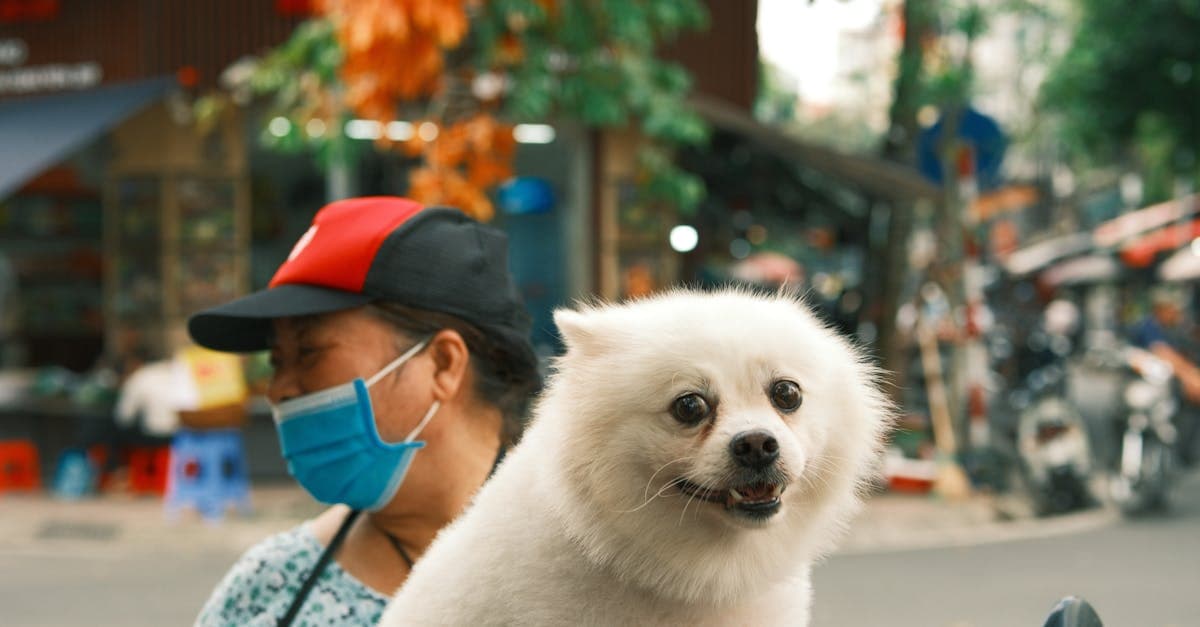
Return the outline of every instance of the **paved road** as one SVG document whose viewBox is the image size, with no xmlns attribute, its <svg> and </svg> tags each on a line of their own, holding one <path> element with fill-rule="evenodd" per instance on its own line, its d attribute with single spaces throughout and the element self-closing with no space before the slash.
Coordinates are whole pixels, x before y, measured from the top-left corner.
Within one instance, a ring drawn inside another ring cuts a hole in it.
<svg viewBox="0 0 1200 627">
<path fill-rule="evenodd" d="M 1200 625 L 1200 475 L 1185 476 L 1176 493 L 1176 506 L 1170 515 L 1160 518 L 1122 521 L 1109 527 L 1056 538 L 1008 542 L 970 547 L 873 554 L 836 556 L 816 569 L 814 580 L 815 593 L 814 626 L 967 627 L 1039 627 L 1057 598 L 1070 593 L 1086 597 L 1097 607 L 1106 625 L 1151 627 Z"/>
<path fill-rule="evenodd" d="M 1200 475 L 1193 475 L 1181 486 L 1176 511 L 1167 518 L 1120 523 L 1040 540 L 1017 540 L 969 547 L 837 555 L 815 572 L 814 626 L 976 627 L 1041 625 L 1043 616 L 1058 597 L 1074 592 L 1095 601 L 1109 627 L 1200 626 Z M 203 601 L 239 552 L 206 536 L 235 534 L 236 526 L 192 531 L 191 542 L 180 544 L 149 543 L 152 549 L 131 541 L 148 530 L 127 523 L 123 542 L 75 539 L 82 529 L 59 529 L 69 539 L 0 547 L 0 626 L 35 627 L 73 625 L 153 626 L 190 624 Z M 253 526 L 248 537 L 230 544 L 245 544 L 268 533 Z M 89 532 L 103 537 L 104 524 Z M 292 523 L 278 521 L 280 530 Z M 158 514 L 152 503 L 149 516 Z"/>
<path fill-rule="evenodd" d="M 100 553 L 83 548 L 77 556 L 57 549 L 50 552 L 31 551 L 0 554 L 0 625 L 19 627 L 62 627 L 76 625 L 114 627 L 190 625 L 212 588 L 236 558 L 233 554 L 187 552 L 158 554 L 139 553 L 120 555 Z"/>
</svg>

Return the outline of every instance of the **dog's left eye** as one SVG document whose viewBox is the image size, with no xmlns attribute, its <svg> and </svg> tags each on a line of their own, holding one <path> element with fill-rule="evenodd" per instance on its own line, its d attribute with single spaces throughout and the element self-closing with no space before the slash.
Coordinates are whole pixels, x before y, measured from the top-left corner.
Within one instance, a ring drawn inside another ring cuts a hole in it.
<svg viewBox="0 0 1200 627">
<path fill-rule="evenodd" d="M 770 398 L 773 405 L 781 411 L 789 413 L 799 408 L 803 401 L 803 397 L 799 386 L 794 382 L 786 380 L 775 381 L 770 390 Z"/>
<path fill-rule="evenodd" d="M 679 397 L 673 402 L 670 412 L 676 420 L 687 425 L 693 425 L 697 424 L 709 416 L 711 412 L 709 403 L 699 394 L 691 393 Z"/>
</svg>

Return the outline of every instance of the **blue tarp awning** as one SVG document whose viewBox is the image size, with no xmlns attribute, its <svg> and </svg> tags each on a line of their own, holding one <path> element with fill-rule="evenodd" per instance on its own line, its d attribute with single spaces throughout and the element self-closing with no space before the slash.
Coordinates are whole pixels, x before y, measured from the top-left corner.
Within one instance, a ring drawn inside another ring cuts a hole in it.
<svg viewBox="0 0 1200 627">
<path fill-rule="evenodd" d="M 175 83 L 172 78 L 159 78 L 137 82 L 108 86 L 90 90 L 0 102 L 0 199 L 5 198 L 31 178 L 65 158 L 75 150 L 163 96 Z"/>
</svg>

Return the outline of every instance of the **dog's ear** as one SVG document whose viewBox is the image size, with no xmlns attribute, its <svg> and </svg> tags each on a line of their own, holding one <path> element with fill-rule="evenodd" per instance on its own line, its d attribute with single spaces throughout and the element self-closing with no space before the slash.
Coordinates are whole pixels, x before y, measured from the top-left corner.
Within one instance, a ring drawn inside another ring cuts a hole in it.
<svg viewBox="0 0 1200 627">
<path fill-rule="evenodd" d="M 554 313 L 554 320 L 561 336 L 569 349 L 578 350 L 586 350 L 594 346 L 597 339 L 597 335 L 594 322 L 589 314 L 569 309 L 556 309 Z"/>
</svg>

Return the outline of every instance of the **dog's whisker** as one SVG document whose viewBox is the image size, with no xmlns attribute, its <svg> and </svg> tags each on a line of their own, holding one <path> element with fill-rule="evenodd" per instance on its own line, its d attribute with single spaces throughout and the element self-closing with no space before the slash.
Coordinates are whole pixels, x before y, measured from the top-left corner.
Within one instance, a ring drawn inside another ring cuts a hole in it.
<svg viewBox="0 0 1200 627">
<path fill-rule="evenodd" d="M 727 483 L 733 476 L 733 471 L 728 471 L 723 475 L 714 480 L 706 481 L 698 485 L 698 490 L 690 496 L 680 516 L 677 526 L 681 526 L 688 507 L 697 494 L 702 494 L 709 491 L 719 485 Z M 699 505 L 694 515 L 699 516 L 700 506 Z"/>
<path fill-rule="evenodd" d="M 816 473 L 805 473 L 815 475 L 815 478 L 822 482 L 822 486 L 828 488 L 829 486 L 827 475 L 838 471 L 836 460 L 817 457 L 812 462 L 813 469 L 817 471 Z"/>
<path fill-rule="evenodd" d="M 643 495 L 643 499 L 646 499 L 649 492 L 649 488 L 652 484 L 657 475 L 669 466 L 673 464 L 694 459 L 696 455 L 688 455 L 668 462 L 659 467 L 651 476 L 647 482 Z"/>
<path fill-rule="evenodd" d="M 683 519 L 690 504 L 695 497 L 696 493 L 690 493 L 682 511 L 679 519 L 677 523 L 677 527 L 682 526 Z"/>
<path fill-rule="evenodd" d="M 839 461 L 843 462 L 848 461 L 852 459 L 846 456 L 830 454 L 831 453 L 823 453 L 819 456 L 815 457 L 813 461 Z"/>
<path fill-rule="evenodd" d="M 661 497 L 668 490 L 678 485 L 682 481 L 681 477 L 668 482 L 661 487 L 652 495 L 649 494 L 649 489 L 658 475 L 670 465 L 691 460 L 695 458 L 694 454 L 678 458 L 667 462 L 658 468 L 647 481 L 643 494 L 643 502 L 639 505 L 631 509 L 625 510 L 616 510 L 616 513 L 630 513 L 638 511 L 655 499 Z"/>
<path fill-rule="evenodd" d="M 677 523 L 677 526 L 682 526 L 683 520 L 687 510 L 691 502 L 696 498 L 697 494 L 703 493 L 706 489 L 704 485 L 700 485 L 698 490 L 690 494 L 681 513 L 680 517 Z"/>
<path fill-rule="evenodd" d="M 734 475 L 734 471 L 729 470 L 718 479 L 701 487 L 706 490 L 719 485 L 727 485 Z M 698 517 L 700 509 L 699 506 L 695 512 L 695 516 Z"/>
<path fill-rule="evenodd" d="M 682 483 L 685 480 L 681 477 L 672 480 L 663 486 L 654 494 L 645 499 L 645 501 L 636 507 L 628 510 L 614 510 L 618 513 L 633 513 L 643 508 L 655 499 L 661 497 L 664 493 Z"/>
<path fill-rule="evenodd" d="M 819 487 L 826 490 L 831 487 L 826 476 L 828 472 L 835 470 L 835 467 L 823 465 L 815 459 L 813 465 L 818 472 L 810 472 L 799 475 L 804 482 L 807 490 L 814 491 Z"/>
</svg>

